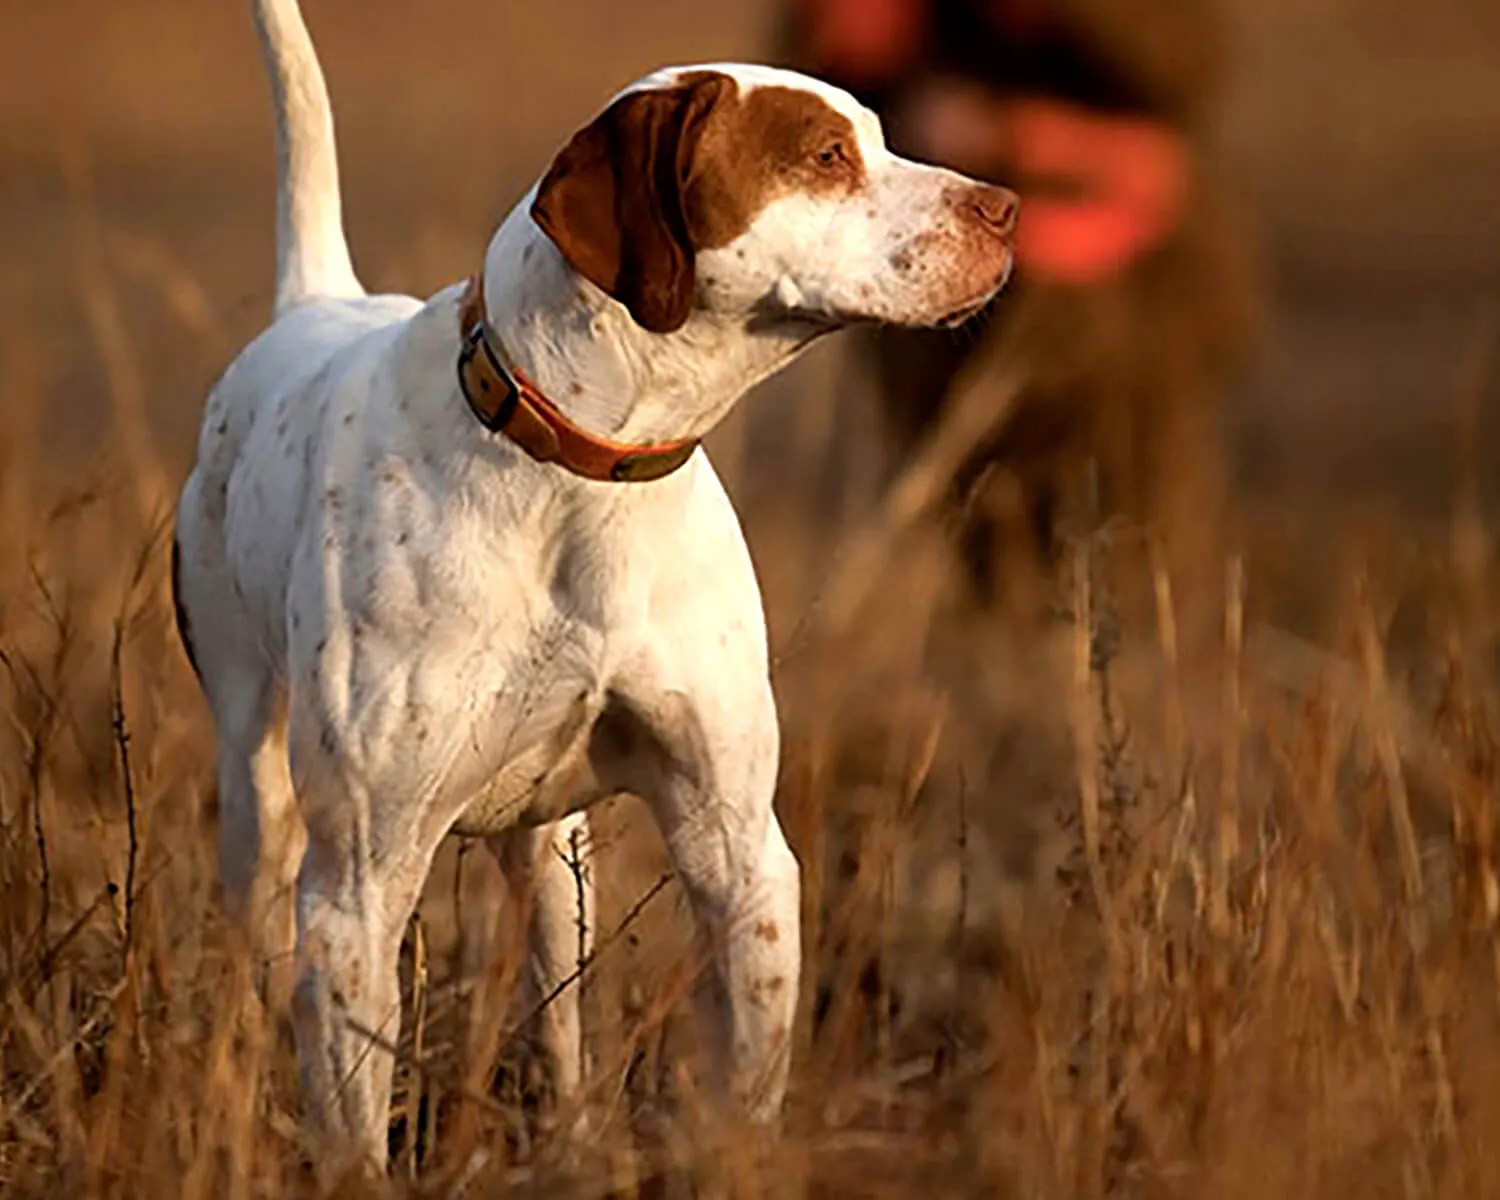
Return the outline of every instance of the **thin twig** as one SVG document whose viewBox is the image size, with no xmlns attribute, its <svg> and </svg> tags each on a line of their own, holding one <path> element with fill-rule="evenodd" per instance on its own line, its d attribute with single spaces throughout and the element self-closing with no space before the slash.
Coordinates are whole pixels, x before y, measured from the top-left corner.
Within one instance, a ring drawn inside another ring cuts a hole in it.
<svg viewBox="0 0 1500 1200">
<path fill-rule="evenodd" d="M 11 676 L 13 685 L 19 690 L 22 670 L 41 712 L 29 731 L 29 744 L 26 762 L 26 777 L 30 800 L 32 832 L 38 859 L 40 912 L 34 938 L 46 942 L 51 913 L 51 872 L 46 831 L 42 811 L 42 784 L 44 760 L 58 714 L 58 706 L 43 684 L 35 667 L 18 651 L 14 657 L 0 653 L 0 661 Z M 59 641 L 63 641 L 66 616 L 54 615 L 55 622 L 59 622 Z M 50 600 L 48 593 L 43 589 L 44 599 Z"/>
<path fill-rule="evenodd" d="M 584 873 L 586 869 L 583 856 L 583 830 L 576 825 L 570 830 L 567 863 L 574 882 L 575 892 L 575 920 L 577 931 L 576 966 L 580 984 L 580 1003 L 582 1003 L 583 975 L 589 959 L 591 930 L 588 915 L 588 884 Z"/>
<path fill-rule="evenodd" d="M 36 975 L 37 980 L 50 977 L 58 957 L 78 936 L 101 907 L 119 893 L 118 885 L 109 881 L 96 894 L 89 904 L 50 945 L 46 946 L 38 957 Z"/>
<path fill-rule="evenodd" d="M 51 909 L 51 873 L 46 831 L 42 811 L 41 779 L 46 740 L 39 730 L 33 733 L 31 750 L 27 763 L 29 787 L 31 792 L 33 833 L 38 855 L 39 871 L 40 913 L 38 921 L 38 935 L 45 940 L 50 923 Z M 49 710 L 44 720 L 50 725 L 51 715 Z"/>
<path fill-rule="evenodd" d="M 112 714 L 111 721 L 113 738 L 119 760 L 126 811 L 128 844 L 124 902 L 124 932 L 123 953 L 127 958 L 133 943 L 133 925 L 135 882 L 139 849 L 136 795 L 130 753 L 130 735 L 124 708 L 121 659 L 124 630 L 124 618 L 116 618 L 112 640 L 110 686 Z"/>
<path fill-rule="evenodd" d="M 127 821 L 127 860 L 124 896 L 124 936 L 123 953 L 127 958 L 133 944 L 136 879 L 140 847 L 137 795 L 130 751 L 131 737 L 125 711 L 123 691 L 123 645 L 135 606 L 135 598 L 163 541 L 169 519 L 159 510 L 148 522 L 148 532 L 128 579 L 120 611 L 114 619 L 111 650 L 110 685 L 112 733 L 120 766 Z"/>
<path fill-rule="evenodd" d="M 490 1096 L 445 1072 L 436 1072 L 427 1064 L 402 1052 L 392 1040 L 347 1013 L 344 1017 L 346 1026 L 366 1041 L 365 1047 L 337 1089 L 340 1093 L 371 1051 L 378 1050 L 390 1055 L 399 1063 L 419 1073 L 425 1081 L 450 1087 L 454 1093 L 493 1114 L 509 1119 L 510 1113 Z M 675 876 L 669 872 L 661 876 L 629 910 L 609 938 L 599 945 L 586 963 L 558 984 L 500 1039 L 495 1053 L 503 1051 L 544 1009 L 599 961 L 600 957 L 622 937 L 650 903 Z"/>
<path fill-rule="evenodd" d="M 649 904 L 675 877 L 674 872 L 666 872 L 631 907 L 607 939 L 597 945 L 587 959 L 535 1003 L 530 1010 L 503 1035 L 497 1048 L 497 1053 L 505 1049 L 551 1004 L 570 987 L 577 983 L 628 930 Z"/>
<path fill-rule="evenodd" d="M 436 1070 L 429 1064 L 415 1059 L 409 1054 L 402 1052 L 399 1046 L 383 1034 L 369 1027 L 351 1015 L 345 1015 L 347 1027 L 368 1042 L 359 1062 L 372 1050 L 378 1050 L 389 1055 L 398 1063 L 416 1072 L 428 1083 L 444 1086 L 460 1097 L 492 1114 L 509 1121 L 512 1113 L 492 1097 L 466 1083 L 447 1072 Z M 349 1074 L 359 1066 L 357 1062 Z"/>
<path fill-rule="evenodd" d="M 107 882 L 85 908 L 54 941 L 39 952 L 35 971 L 22 978 L 24 984 L 47 982 L 59 957 L 80 934 L 100 908 L 119 895 L 120 887 L 112 882 Z M 136 890 L 137 899 L 165 871 L 172 861 L 171 857 L 163 857 L 141 880 Z M 5 1019 L 0 1019 L 0 1039 L 2 1039 L 7 1027 Z"/>
<path fill-rule="evenodd" d="M 420 1063 L 425 1055 L 425 1037 L 428 1001 L 428 968 L 424 927 L 419 907 L 412 915 L 413 991 L 413 1061 Z M 419 1154 L 423 1141 L 423 1119 L 426 1078 L 420 1072 L 409 1088 L 407 1098 L 408 1176 L 413 1182 L 417 1179 Z"/>
</svg>

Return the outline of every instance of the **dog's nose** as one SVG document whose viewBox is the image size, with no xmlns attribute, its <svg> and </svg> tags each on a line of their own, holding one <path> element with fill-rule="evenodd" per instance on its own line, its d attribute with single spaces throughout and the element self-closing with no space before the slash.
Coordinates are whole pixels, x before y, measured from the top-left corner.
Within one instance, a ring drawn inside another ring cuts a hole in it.
<svg viewBox="0 0 1500 1200">
<path fill-rule="evenodd" d="M 1018 196 L 1007 188 L 991 185 L 976 185 L 971 198 L 972 209 L 983 222 L 1001 236 L 1007 238 L 1014 234 L 1019 217 L 1020 201 Z"/>
</svg>

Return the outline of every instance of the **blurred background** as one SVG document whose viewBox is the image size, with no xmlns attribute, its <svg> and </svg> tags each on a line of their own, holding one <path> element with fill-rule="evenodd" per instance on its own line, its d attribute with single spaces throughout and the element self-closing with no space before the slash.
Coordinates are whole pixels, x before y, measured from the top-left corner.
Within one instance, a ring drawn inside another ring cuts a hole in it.
<svg viewBox="0 0 1500 1200">
<path fill-rule="evenodd" d="M 1500 266 L 1500 11 L 1480 0 L 1231 0 L 1232 35 L 1219 134 L 1222 157 L 1247 198 L 1264 255 L 1270 321 L 1251 382 L 1233 398 L 1246 472 L 1261 486 L 1286 494 L 1356 493 L 1429 510 L 1443 502 L 1452 460 L 1452 392 L 1495 302 Z M 55 0 L 47 4 L 8 3 L 0 13 L 0 234 L 4 247 L 0 315 L 7 338 L 30 342 L 49 369 L 44 445 L 56 461 L 86 450 L 106 428 L 101 364 L 80 345 L 75 176 L 82 169 L 111 239 L 158 255 L 201 285 L 208 318 L 232 342 L 254 329 L 264 315 L 269 283 L 273 183 L 269 116 L 259 64 L 241 6 L 137 0 L 128 6 Z M 313 0 L 307 6 L 335 99 L 351 242 L 369 286 L 424 292 L 471 270 L 492 227 L 559 145 L 619 85 L 659 63 L 769 56 L 778 15 L 768 3 L 562 0 L 543 6 L 451 0 L 433 6 Z M 157 447 L 176 477 L 187 463 L 202 391 L 220 360 L 189 341 L 158 297 L 143 296 L 124 312 L 137 358 L 151 364 L 148 397 Z M 790 379 L 746 409 L 789 404 Z M 131 271 L 122 248 L 109 269 Z"/>
</svg>

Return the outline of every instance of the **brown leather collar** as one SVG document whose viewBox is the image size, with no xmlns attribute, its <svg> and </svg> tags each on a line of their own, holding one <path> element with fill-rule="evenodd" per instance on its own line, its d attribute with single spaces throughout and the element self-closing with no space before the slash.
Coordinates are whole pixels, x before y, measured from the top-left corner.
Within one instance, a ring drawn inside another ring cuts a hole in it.
<svg viewBox="0 0 1500 1200">
<path fill-rule="evenodd" d="M 623 444 L 597 437 L 573 423 L 519 370 L 502 362 L 488 334 L 481 274 L 470 277 L 458 311 L 462 343 L 457 363 L 460 386 L 474 415 L 488 431 L 502 433 L 538 462 L 554 463 L 579 476 L 595 481 L 638 482 L 660 479 L 684 465 L 698 446 L 698 439 L 685 439 L 654 445 Z"/>
</svg>

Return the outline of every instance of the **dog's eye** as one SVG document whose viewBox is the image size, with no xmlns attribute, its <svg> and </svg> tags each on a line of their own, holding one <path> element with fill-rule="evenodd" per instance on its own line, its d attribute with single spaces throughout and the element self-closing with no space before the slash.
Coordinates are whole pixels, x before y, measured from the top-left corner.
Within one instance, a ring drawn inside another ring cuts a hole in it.
<svg viewBox="0 0 1500 1200">
<path fill-rule="evenodd" d="M 841 142 L 834 142 L 819 151 L 816 157 L 819 165 L 825 168 L 830 168 L 838 165 L 845 161 L 845 152 Z"/>
</svg>

